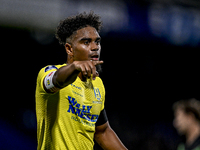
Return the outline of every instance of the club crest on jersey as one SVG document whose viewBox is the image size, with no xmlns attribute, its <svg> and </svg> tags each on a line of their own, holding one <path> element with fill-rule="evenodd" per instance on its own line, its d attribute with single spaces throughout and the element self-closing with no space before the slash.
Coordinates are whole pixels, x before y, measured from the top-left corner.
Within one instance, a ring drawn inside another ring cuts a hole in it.
<svg viewBox="0 0 200 150">
<path fill-rule="evenodd" d="M 101 98 L 101 96 L 99 88 L 94 87 L 94 93 L 97 100 L 100 100 Z"/>
<path fill-rule="evenodd" d="M 49 65 L 51 66 L 47 66 L 45 69 L 45 73 L 46 72 L 53 69 L 59 69 L 55 66 L 53 65 Z"/>
</svg>

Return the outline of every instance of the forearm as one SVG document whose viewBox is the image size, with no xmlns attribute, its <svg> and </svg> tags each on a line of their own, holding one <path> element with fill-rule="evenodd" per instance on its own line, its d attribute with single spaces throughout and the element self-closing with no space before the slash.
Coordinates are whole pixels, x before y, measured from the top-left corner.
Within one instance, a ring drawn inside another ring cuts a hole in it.
<svg viewBox="0 0 200 150">
<path fill-rule="evenodd" d="M 120 140 L 113 130 L 109 127 L 107 127 L 105 131 L 102 133 L 96 133 L 95 135 L 95 139 L 98 144 L 105 150 L 127 150 L 127 149 Z"/>
<path fill-rule="evenodd" d="M 62 88 L 74 82 L 76 79 L 80 71 L 76 70 L 74 64 L 72 64 L 74 63 L 70 64 L 66 66 L 62 67 L 56 71 L 55 76 L 54 74 L 53 81 L 54 85 L 58 86 L 58 87 Z"/>
</svg>

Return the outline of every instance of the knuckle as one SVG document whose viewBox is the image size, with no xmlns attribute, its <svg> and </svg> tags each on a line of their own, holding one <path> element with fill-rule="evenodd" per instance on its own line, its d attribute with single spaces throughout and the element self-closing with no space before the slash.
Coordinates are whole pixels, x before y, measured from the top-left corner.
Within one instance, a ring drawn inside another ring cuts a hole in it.
<svg viewBox="0 0 200 150">
<path fill-rule="evenodd" d="M 85 76 L 87 73 L 85 70 L 81 72 L 84 74 Z"/>
<path fill-rule="evenodd" d="M 96 68 L 93 64 L 91 67 L 92 70 Z"/>
</svg>

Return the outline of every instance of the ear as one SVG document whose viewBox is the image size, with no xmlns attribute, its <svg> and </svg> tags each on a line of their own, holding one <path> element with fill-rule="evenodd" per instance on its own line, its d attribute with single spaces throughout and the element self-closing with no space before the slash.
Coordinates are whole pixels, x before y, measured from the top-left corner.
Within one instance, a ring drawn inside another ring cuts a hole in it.
<svg viewBox="0 0 200 150">
<path fill-rule="evenodd" d="M 73 56 L 73 50 L 71 44 L 67 43 L 66 42 L 65 47 L 66 52 L 69 56 Z"/>
</svg>

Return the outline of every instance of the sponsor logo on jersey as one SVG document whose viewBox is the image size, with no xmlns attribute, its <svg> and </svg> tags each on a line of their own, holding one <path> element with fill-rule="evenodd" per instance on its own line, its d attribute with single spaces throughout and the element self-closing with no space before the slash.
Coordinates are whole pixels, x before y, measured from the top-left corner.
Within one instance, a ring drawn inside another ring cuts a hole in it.
<svg viewBox="0 0 200 150">
<path fill-rule="evenodd" d="M 75 114 L 79 117 L 88 121 L 92 122 L 96 122 L 99 116 L 100 115 L 92 114 L 91 112 L 92 106 L 82 105 L 77 102 L 75 98 L 68 96 L 68 98 L 70 105 L 69 103 L 69 108 L 67 112 L 70 113 Z"/>
<path fill-rule="evenodd" d="M 79 87 L 73 84 L 71 84 L 71 86 L 77 89 L 81 90 L 81 87 Z"/>
</svg>

